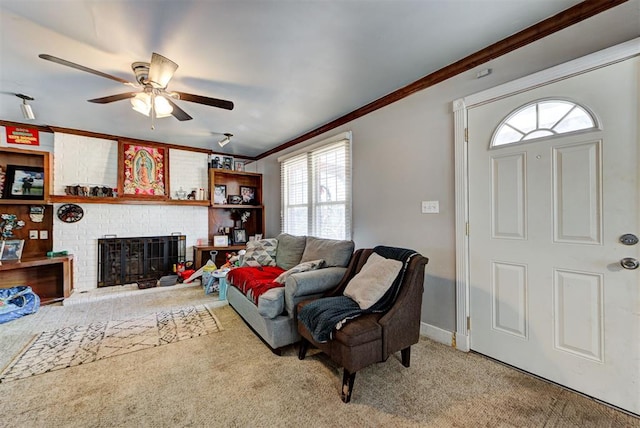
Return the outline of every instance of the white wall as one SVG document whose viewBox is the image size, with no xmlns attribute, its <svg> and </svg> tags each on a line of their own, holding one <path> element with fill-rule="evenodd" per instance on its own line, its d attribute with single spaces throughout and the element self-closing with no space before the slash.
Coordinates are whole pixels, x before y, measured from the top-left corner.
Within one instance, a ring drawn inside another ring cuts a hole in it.
<svg viewBox="0 0 640 428">
<path fill-rule="evenodd" d="M 420 92 L 294 147 L 258 161 L 257 171 L 264 174 L 265 201 L 280 201 L 280 170 L 276 158 L 287 153 L 344 131 L 353 131 L 353 236 L 357 248 L 371 247 L 379 244 L 400 246 L 415 249 L 430 259 L 426 273 L 422 318 L 423 323 L 452 332 L 456 329 L 455 292 L 455 229 L 454 148 L 452 102 L 459 98 L 506 82 L 639 36 L 640 26 L 635 34 L 618 33 L 617 27 L 605 35 L 592 29 L 597 19 L 607 19 L 607 12 L 595 17 Z M 280 228 L 280 204 L 266 203 L 266 229 L 269 236 L 278 235 Z M 422 200 L 439 200 L 440 214 L 421 214 L 420 209 Z M 490 67 L 494 71 L 490 76 L 480 79 L 475 78 L 476 71 Z"/>
<path fill-rule="evenodd" d="M 108 235 L 116 235 L 120 237 L 151 236 L 165 236 L 177 231 L 187 236 L 187 259 L 192 260 L 193 246 L 199 238 L 206 241 L 208 232 L 208 207 L 163 205 L 135 205 L 87 204 L 80 203 L 84 211 L 84 219 L 75 223 L 65 223 L 54 217 L 53 232 L 54 251 L 67 250 L 74 254 L 74 284 L 75 292 L 89 290 L 97 288 L 98 239 Z M 54 204 L 55 211 L 62 204 Z"/>
<path fill-rule="evenodd" d="M 208 240 L 208 207 L 171 205 L 134 205 L 79 203 L 85 213 L 83 219 L 76 223 L 67 224 L 54 217 L 53 234 L 54 251 L 66 250 L 74 254 L 74 286 L 76 291 L 86 291 L 97 287 L 97 240 L 107 235 L 116 235 L 120 237 L 151 236 L 164 236 L 177 231 L 187 236 L 187 259 L 192 259 L 192 247 L 199 240 Z M 117 187 L 118 156 L 118 141 L 100 139 L 68 134 L 56 133 L 54 139 L 54 194 L 63 195 L 66 186 L 79 184 Z M 169 152 L 170 193 L 175 199 L 175 193 L 180 187 L 188 191 L 200 188 L 207 189 L 208 172 L 207 168 L 208 154 L 172 149 Z M 54 204 L 53 209 L 57 210 L 61 204 Z"/>
</svg>

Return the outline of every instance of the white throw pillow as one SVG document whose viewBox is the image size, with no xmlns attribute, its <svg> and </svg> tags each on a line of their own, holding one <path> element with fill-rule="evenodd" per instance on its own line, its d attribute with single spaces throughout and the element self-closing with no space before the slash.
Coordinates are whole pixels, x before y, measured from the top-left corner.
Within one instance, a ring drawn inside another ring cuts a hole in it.
<svg viewBox="0 0 640 428">
<path fill-rule="evenodd" d="M 279 275 L 274 281 L 281 284 L 285 283 L 287 278 L 292 274 L 300 272 L 304 272 L 321 268 L 325 262 L 323 259 L 318 259 L 320 260 L 309 261 L 301 263 L 286 271 Z"/>
<path fill-rule="evenodd" d="M 391 286 L 393 282 L 402 268 L 402 262 L 391 259 L 387 259 L 375 253 L 371 253 L 367 261 L 360 271 L 350 280 L 345 289 L 343 294 L 357 302 L 360 308 L 364 310 L 369 308 L 381 299 Z"/>
</svg>

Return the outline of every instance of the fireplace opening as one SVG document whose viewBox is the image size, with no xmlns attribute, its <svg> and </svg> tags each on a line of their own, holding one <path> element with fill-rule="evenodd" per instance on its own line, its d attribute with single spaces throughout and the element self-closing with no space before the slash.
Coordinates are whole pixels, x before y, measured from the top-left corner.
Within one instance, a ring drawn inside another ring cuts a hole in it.
<svg viewBox="0 0 640 428">
<path fill-rule="evenodd" d="M 155 278 L 170 274 L 174 271 L 176 264 L 184 262 L 186 253 L 186 235 L 170 235 L 168 236 L 117 238 L 103 238 L 98 240 L 98 287 L 102 287 L 126 284 L 135 282 L 140 279 Z"/>
</svg>

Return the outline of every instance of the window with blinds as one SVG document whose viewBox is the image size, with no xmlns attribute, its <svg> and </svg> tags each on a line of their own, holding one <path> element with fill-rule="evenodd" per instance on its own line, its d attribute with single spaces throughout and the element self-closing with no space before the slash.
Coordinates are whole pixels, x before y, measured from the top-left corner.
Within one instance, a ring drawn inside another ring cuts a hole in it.
<svg viewBox="0 0 640 428">
<path fill-rule="evenodd" d="M 338 138 L 310 147 L 307 151 L 279 159 L 281 163 L 282 209 L 282 231 L 294 235 L 306 235 L 334 239 L 351 239 L 351 166 L 350 149 L 351 143 L 350 132 Z"/>
</svg>

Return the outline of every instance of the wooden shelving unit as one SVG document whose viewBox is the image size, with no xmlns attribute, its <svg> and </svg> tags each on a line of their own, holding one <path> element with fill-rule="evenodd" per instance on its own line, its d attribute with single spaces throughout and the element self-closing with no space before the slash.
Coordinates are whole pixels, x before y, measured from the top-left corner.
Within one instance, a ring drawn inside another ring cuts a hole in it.
<svg viewBox="0 0 640 428">
<path fill-rule="evenodd" d="M 3 262 L 0 266 L 0 274 L 2 281 L 0 288 L 7 288 L 20 285 L 29 285 L 32 289 L 40 298 L 42 304 L 47 304 L 57 302 L 69 297 L 73 289 L 73 255 L 58 257 L 23 257 L 21 261 L 17 262 Z"/>
<path fill-rule="evenodd" d="M 43 168 L 44 185 L 43 188 L 43 195 L 41 199 L 22 199 L 2 198 L 0 193 L 0 205 L 14 204 L 29 205 L 39 205 L 46 204 L 49 198 L 51 191 L 52 182 L 51 178 L 52 164 L 52 158 L 48 152 L 32 150 L 26 150 L 2 147 L 0 150 L 0 165 L 6 173 L 7 165 L 14 165 L 36 167 Z M 5 187 L 7 184 L 8 176 L 5 180 Z"/>
<path fill-rule="evenodd" d="M 43 194 L 41 199 L 0 198 L 0 212 L 14 214 L 25 223 L 25 227 L 13 231 L 14 237 L 9 239 L 23 239 L 25 243 L 20 261 L 4 261 L 0 267 L 0 288 L 5 288 L 21 285 L 29 285 L 40 298 L 43 304 L 51 303 L 62 300 L 70 295 L 73 289 L 73 256 L 53 257 L 46 257 L 46 253 L 52 250 L 53 220 L 53 207 L 49 204 L 52 185 L 51 173 L 52 169 L 52 156 L 47 152 L 31 150 L 25 150 L 2 147 L 0 151 L 0 164 L 6 172 L 7 165 L 13 165 L 38 167 L 43 169 Z M 41 205 L 45 206 L 44 215 L 41 222 L 35 222 L 29 217 L 31 205 Z M 29 239 L 29 230 L 47 231 L 47 239 Z"/>
<path fill-rule="evenodd" d="M 264 206 L 262 202 L 262 174 L 221 169 L 209 169 L 210 187 L 209 228 L 209 240 L 207 244 L 194 247 L 194 260 L 197 269 L 209 259 L 209 251 L 214 250 L 219 251 L 215 263 L 219 266 L 225 262 L 225 253 L 233 251 L 237 251 L 246 247 L 244 243 L 233 243 L 226 247 L 213 247 L 214 235 L 219 235 L 219 230 L 227 228 L 231 229 L 240 228 L 245 229 L 247 238 L 256 234 L 265 234 L 265 225 Z M 231 195 L 240 195 L 240 186 L 246 186 L 255 188 L 255 205 L 237 204 L 214 204 L 214 190 L 216 185 L 225 185 L 227 198 Z M 243 211 L 249 211 L 250 215 L 245 223 L 241 223 L 236 214 Z"/>
</svg>

